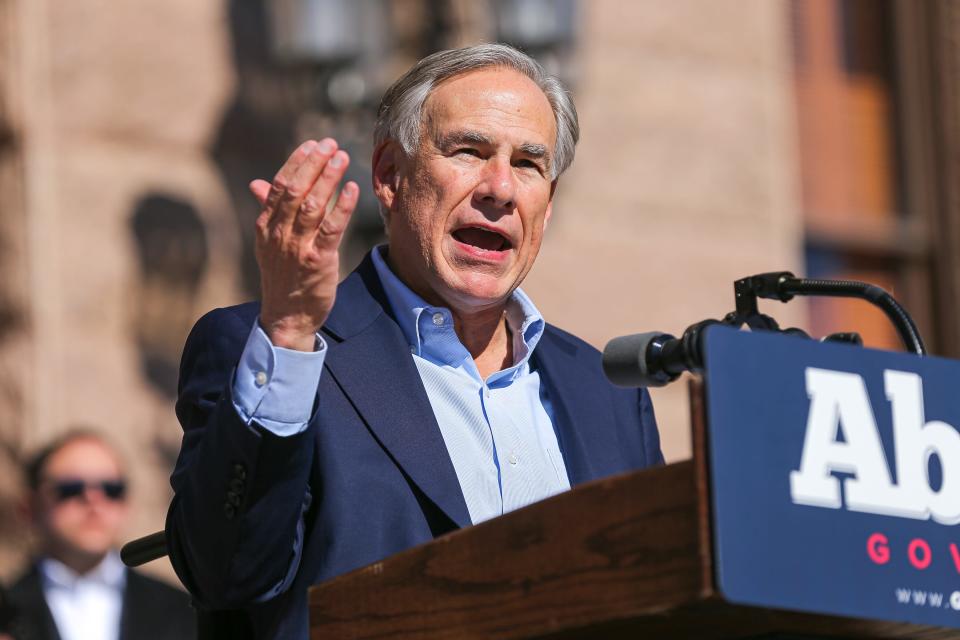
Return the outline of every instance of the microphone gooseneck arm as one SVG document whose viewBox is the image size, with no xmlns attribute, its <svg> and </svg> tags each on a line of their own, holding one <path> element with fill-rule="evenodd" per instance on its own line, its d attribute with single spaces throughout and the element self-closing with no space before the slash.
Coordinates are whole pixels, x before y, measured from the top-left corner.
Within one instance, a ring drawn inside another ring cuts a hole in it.
<svg viewBox="0 0 960 640">
<path fill-rule="evenodd" d="M 757 297 L 787 302 L 797 295 L 857 298 L 868 302 L 881 309 L 895 327 L 899 336 L 907 350 L 919 356 L 927 355 L 927 351 L 915 323 L 905 309 L 887 292 L 878 286 L 858 281 L 796 278 L 791 272 L 771 272 L 748 277 L 735 282 L 735 293 L 737 300 L 737 311 L 741 312 L 741 303 L 746 309 L 750 306 L 752 297 L 753 312 L 757 311 L 755 301 Z"/>
</svg>

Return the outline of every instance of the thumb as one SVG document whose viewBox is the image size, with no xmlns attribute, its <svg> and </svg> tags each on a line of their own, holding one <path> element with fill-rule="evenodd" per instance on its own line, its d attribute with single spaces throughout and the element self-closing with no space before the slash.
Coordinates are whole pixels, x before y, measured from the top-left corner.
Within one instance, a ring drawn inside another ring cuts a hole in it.
<svg viewBox="0 0 960 640">
<path fill-rule="evenodd" d="M 261 179 L 255 179 L 249 185 L 249 190 L 261 206 L 265 205 L 266 200 L 271 188 L 271 183 Z"/>
</svg>

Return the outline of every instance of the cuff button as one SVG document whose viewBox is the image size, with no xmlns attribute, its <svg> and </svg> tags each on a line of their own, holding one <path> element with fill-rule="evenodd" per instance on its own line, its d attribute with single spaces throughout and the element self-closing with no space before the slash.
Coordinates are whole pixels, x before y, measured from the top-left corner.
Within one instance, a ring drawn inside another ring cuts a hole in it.
<svg viewBox="0 0 960 640">
<path fill-rule="evenodd" d="M 255 379 L 255 384 L 259 387 L 266 385 L 268 381 L 268 377 L 265 371 L 257 371 L 254 377 Z"/>
</svg>

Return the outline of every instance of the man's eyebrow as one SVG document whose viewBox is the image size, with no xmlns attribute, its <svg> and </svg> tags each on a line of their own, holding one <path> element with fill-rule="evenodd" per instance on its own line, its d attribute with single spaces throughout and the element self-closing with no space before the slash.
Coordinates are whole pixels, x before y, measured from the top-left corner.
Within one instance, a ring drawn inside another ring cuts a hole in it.
<svg viewBox="0 0 960 640">
<path fill-rule="evenodd" d="M 451 132 L 440 134 L 436 137 L 436 146 L 441 149 L 446 149 L 463 144 L 484 145 L 493 145 L 493 139 L 486 135 L 480 132 L 471 130 L 459 130 Z"/>
<path fill-rule="evenodd" d="M 526 155 L 537 158 L 544 158 L 549 160 L 549 152 L 546 145 L 533 143 L 524 143 L 520 145 L 519 150 Z"/>
</svg>

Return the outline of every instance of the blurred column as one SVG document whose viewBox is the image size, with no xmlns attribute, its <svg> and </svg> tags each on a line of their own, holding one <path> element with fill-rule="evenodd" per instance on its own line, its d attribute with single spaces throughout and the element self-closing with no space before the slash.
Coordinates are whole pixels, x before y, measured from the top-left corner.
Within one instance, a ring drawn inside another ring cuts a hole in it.
<svg viewBox="0 0 960 640">
<path fill-rule="evenodd" d="M 30 216 L 25 175 L 28 149 L 36 146 L 26 131 L 27 118 L 36 116 L 27 109 L 28 100 L 32 96 L 30 70 L 42 67 L 42 37 L 27 47 L 23 44 L 42 30 L 42 3 L 33 4 L 24 0 L 0 0 L 0 195 L 0 272 L 3 276 L 0 280 L 0 538 L 11 542 L 0 547 L 0 576 L 8 577 L 26 541 L 18 527 L 17 512 L 21 481 L 18 464 L 21 450 L 37 429 L 27 429 L 42 419 L 49 425 L 49 411 L 41 411 L 36 391 L 37 371 L 49 372 L 51 363 L 36 338 L 36 329 L 30 322 L 44 307 L 36 308 L 32 287 L 50 276 L 50 269 L 37 273 L 28 240 L 36 237 L 44 218 L 39 212 L 35 219 Z"/>
<path fill-rule="evenodd" d="M 17 361 L 18 377 L 24 384 L 25 408 L 22 418 L 25 429 L 21 443 L 28 447 L 47 439 L 60 418 L 60 390 L 64 382 L 58 356 L 63 346 L 63 334 L 60 322 L 59 231 L 56 220 L 58 206 L 52 107 L 52 93 L 49 58 L 49 8 L 47 0 L 19 0 L 15 3 L 17 14 L 16 53 L 13 57 L 17 102 L 14 106 L 20 134 L 19 156 L 22 172 L 24 239 L 26 276 L 24 300 L 28 300 L 28 313 L 31 362 Z"/>
</svg>

